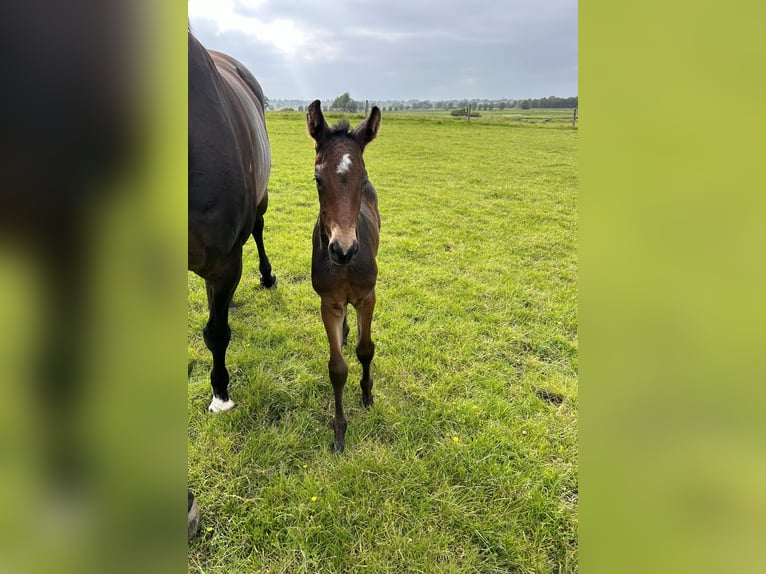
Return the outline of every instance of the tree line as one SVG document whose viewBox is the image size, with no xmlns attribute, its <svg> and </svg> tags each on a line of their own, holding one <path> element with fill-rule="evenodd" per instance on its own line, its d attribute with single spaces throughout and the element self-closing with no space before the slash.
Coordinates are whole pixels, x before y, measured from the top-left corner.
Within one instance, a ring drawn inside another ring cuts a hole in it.
<svg viewBox="0 0 766 574">
<path fill-rule="evenodd" d="M 565 98 L 554 97 L 552 96 L 539 99 L 529 99 L 519 100 L 519 104 L 518 107 L 522 109 L 541 108 L 578 108 L 578 98 L 577 96 Z"/>
<path fill-rule="evenodd" d="M 535 99 L 473 99 L 451 100 L 372 100 L 368 102 L 369 107 L 376 105 L 385 111 L 424 110 L 438 109 L 451 111 L 466 109 L 469 104 L 472 110 L 482 111 L 487 110 L 546 108 L 578 108 L 578 96 L 564 98 L 553 96 Z M 365 101 L 356 101 L 350 95 L 348 91 L 332 100 L 322 101 L 323 108 L 351 113 L 363 112 L 365 108 Z M 286 107 L 304 111 L 308 103 L 294 100 L 285 101 L 283 106 L 281 100 L 274 100 L 271 106 L 273 110 Z"/>
</svg>

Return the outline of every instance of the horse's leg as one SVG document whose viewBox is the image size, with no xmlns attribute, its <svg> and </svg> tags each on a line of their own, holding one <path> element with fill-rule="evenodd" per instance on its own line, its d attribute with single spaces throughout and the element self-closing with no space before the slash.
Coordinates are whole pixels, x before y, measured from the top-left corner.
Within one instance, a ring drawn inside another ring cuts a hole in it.
<svg viewBox="0 0 766 574">
<path fill-rule="evenodd" d="M 67 229 L 57 237 L 57 249 L 42 253 L 40 270 L 44 279 L 42 297 L 37 303 L 46 319 L 46 327 L 41 334 L 41 345 L 35 349 L 33 378 L 41 411 L 39 419 L 42 423 L 41 443 L 46 474 L 55 488 L 66 489 L 77 485 L 88 473 L 88 454 L 81 436 L 77 431 L 83 399 L 88 396 L 88 389 L 84 383 L 85 376 L 84 369 L 89 358 L 87 346 L 82 344 L 87 338 L 88 313 L 93 311 L 93 304 L 87 304 L 91 285 L 84 279 L 91 270 L 86 259 L 87 247 L 73 236 L 77 234 Z M 61 257 L 60 253 L 78 254 L 78 257 Z"/>
<path fill-rule="evenodd" d="M 262 286 L 266 288 L 275 288 L 277 284 L 277 280 L 272 271 L 271 265 L 265 250 L 263 240 L 264 220 L 263 216 L 266 210 L 268 203 L 268 196 L 266 195 L 263 199 L 257 210 L 257 214 L 252 235 L 256 243 L 259 257 L 259 269 L 261 277 L 260 280 Z"/>
<path fill-rule="evenodd" d="M 200 512 L 199 507 L 191 490 L 188 490 L 188 509 L 187 513 L 188 535 L 189 542 L 198 533 L 200 524 Z"/>
<path fill-rule="evenodd" d="M 333 422 L 334 436 L 334 448 L 336 452 L 343 452 L 345 445 L 345 435 L 347 424 L 343 407 L 343 390 L 348 374 L 348 368 L 342 354 L 342 327 L 345 314 L 345 305 L 334 303 L 323 300 L 321 306 L 322 319 L 325 327 L 330 348 L 330 359 L 328 365 L 329 376 L 334 389 L 335 417 Z"/>
<path fill-rule="evenodd" d="M 210 379 L 213 390 L 213 397 L 208 409 L 213 412 L 220 412 L 229 410 L 234 407 L 234 402 L 230 400 L 228 393 L 229 376 L 225 363 L 225 355 L 231 336 L 231 332 L 228 322 L 229 305 L 235 290 L 240 280 L 242 268 L 241 247 L 237 247 L 223 264 L 222 272 L 214 278 L 206 280 L 206 284 L 209 310 L 209 319 L 203 330 L 203 335 L 206 345 L 212 354 L 213 362 Z"/>
<path fill-rule="evenodd" d="M 345 347 L 347 343 L 347 339 L 349 331 L 349 327 L 348 325 L 347 318 L 348 314 L 346 309 L 344 312 L 342 331 L 343 338 L 342 339 L 342 346 Z"/>
<path fill-rule="evenodd" d="M 357 357 L 362 366 L 363 372 L 360 384 L 362 391 L 362 402 L 364 406 L 368 408 L 373 405 L 372 387 L 373 383 L 370 373 L 370 365 L 374 356 L 375 346 L 371 338 L 371 325 L 376 300 L 374 288 L 366 299 L 360 302 L 356 307 L 357 314 L 358 332 L 356 351 Z"/>
</svg>

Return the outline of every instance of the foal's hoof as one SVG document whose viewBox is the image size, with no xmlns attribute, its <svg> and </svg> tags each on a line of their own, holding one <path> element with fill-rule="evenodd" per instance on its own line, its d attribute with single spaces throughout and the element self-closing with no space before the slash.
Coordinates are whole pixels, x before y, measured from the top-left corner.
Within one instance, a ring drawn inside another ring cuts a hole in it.
<svg viewBox="0 0 766 574">
<path fill-rule="evenodd" d="M 343 453 L 345 449 L 345 440 L 341 440 L 335 439 L 333 445 L 333 452 L 337 454 Z"/>
<path fill-rule="evenodd" d="M 219 398 L 214 396 L 209 406 L 208 407 L 208 411 L 212 412 L 217 413 L 228 411 L 232 409 L 236 405 L 231 399 L 225 401 Z"/>
<path fill-rule="evenodd" d="M 363 393 L 362 400 L 362 404 L 365 408 L 369 409 L 370 408 L 374 405 L 374 400 L 372 395 L 366 396 Z"/>
<path fill-rule="evenodd" d="M 346 421 L 339 423 L 337 421 L 333 421 L 334 437 L 333 452 L 338 453 L 342 453 L 345 449 L 345 436 L 348 425 Z"/>
<path fill-rule="evenodd" d="M 269 289 L 273 289 L 277 287 L 277 277 L 272 273 L 268 279 L 266 279 L 261 275 L 260 283 L 263 288 Z"/>
</svg>

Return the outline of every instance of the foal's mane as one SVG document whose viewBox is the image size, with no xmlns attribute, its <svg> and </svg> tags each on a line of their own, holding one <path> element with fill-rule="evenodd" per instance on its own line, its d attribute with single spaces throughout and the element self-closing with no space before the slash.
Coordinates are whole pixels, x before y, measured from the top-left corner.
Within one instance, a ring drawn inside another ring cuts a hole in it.
<svg viewBox="0 0 766 574">
<path fill-rule="evenodd" d="M 330 135 L 332 136 L 337 134 L 344 135 L 350 135 L 350 126 L 349 122 L 347 118 L 343 118 L 330 127 Z"/>
</svg>

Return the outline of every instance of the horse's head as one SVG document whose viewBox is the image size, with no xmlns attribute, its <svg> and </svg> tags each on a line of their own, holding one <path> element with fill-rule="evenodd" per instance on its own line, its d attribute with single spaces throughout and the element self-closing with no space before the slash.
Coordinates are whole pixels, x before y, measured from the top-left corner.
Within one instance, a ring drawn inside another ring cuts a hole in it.
<svg viewBox="0 0 766 574">
<path fill-rule="evenodd" d="M 381 114 L 378 106 L 373 106 L 369 116 L 351 131 L 347 120 L 342 120 L 332 127 L 328 126 L 321 111 L 320 101 L 316 100 L 308 107 L 307 124 L 309 133 L 316 143 L 315 176 L 320 205 L 320 223 L 322 233 L 328 238 L 330 258 L 335 265 L 347 265 L 352 261 L 359 248 L 356 225 L 361 205 L 363 190 L 368 181 L 363 155 L 364 147 L 375 138 L 381 121 Z"/>
</svg>

